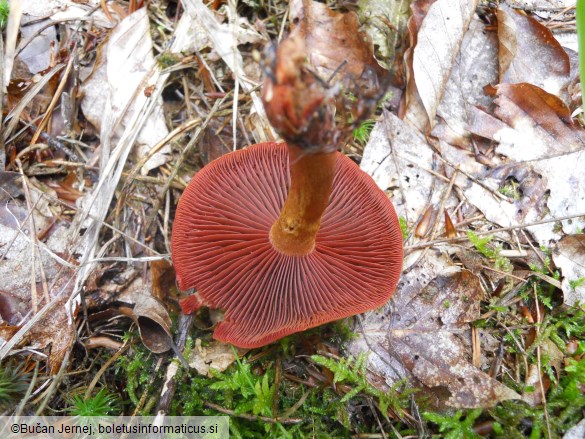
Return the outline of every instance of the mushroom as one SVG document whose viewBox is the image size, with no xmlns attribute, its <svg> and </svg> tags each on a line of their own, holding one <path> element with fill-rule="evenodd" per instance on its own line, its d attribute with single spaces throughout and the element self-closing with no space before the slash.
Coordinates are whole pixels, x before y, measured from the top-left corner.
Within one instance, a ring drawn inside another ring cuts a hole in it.
<svg viewBox="0 0 585 439">
<path fill-rule="evenodd" d="M 290 334 L 382 306 L 391 296 L 397 284 L 402 264 L 402 236 L 397 217 L 389 199 L 355 163 L 339 152 L 307 154 L 295 144 L 262 143 L 228 154 L 212 162 L 195 175 L 180 199 L 172 233 L 172 253 L 179 286 L 182 290 L 197 288 L 197 293 L 181 301 L 182 312 L 191 313 L 203 306 L 225 310 L 224 320 L 217 325 L 213 338 L 241 347 L 252 348 L 263 346 Z"/>
<path fill-rule="evenodd" d="M 172 256 L 181 290 L 196 288 L 196 293 L 180 302 L 183 312 L 191 313 L 203 306 L 225 310 L 224 320 L 217 324 L 214 334 L 216 339 L 246 348 L 260 347 L 287 335 L 382 306 L 391 296 L 397 284 L 402 264 L 402 236 L 397 217 L 389 199 L 355 163 L 336 150 L 346 143 L 356 124 L 368 117 L 384 93 L 384 73 L 373 57 L 373 45 L 358 29 L 359 22 L 355 14 L 339 15 L 320 3 L 303 1 L 303 18 L 293 19 L 298 25 L 269 58 L 262 100 L 270 123 L 288 143 L 261 143 L 219 158 L 196 174 L 180 199 L 175 218 L 172 237 Z"/>
</svg>

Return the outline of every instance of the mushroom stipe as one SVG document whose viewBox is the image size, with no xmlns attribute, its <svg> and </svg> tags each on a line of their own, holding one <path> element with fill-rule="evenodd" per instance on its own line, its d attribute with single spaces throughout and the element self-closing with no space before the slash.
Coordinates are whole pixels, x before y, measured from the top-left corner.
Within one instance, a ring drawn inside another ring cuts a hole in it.
<svg viewBox="0 0 585 439">
<path fill-rule="evenodd" d="M 289 157 L 286 144 L 262 143 L 228 154 L 212 162 L 195 175 L 179 201 L 172 234 L 172 254 L 179 286 L 183 291 L 194 287 L 198 293 L 181 301 L 183 313 L 192 313 L 202 306 L 225 310 L 224 321 L 218 323 L 213 338 L 245 348 L 261 347 L 290 334 L 379 307 L 387 302 L 396 288 L 402 264 L 402 237 L 396 213 L 389 199 L 357 165 L 341 153 L 336 153 L 335 172 L 332 192 L 311 252 L 302 256 L 289 256 L 277 251 L 271 243 L 269 234 L 285 202 L 290 184 Z"/>
</svg>

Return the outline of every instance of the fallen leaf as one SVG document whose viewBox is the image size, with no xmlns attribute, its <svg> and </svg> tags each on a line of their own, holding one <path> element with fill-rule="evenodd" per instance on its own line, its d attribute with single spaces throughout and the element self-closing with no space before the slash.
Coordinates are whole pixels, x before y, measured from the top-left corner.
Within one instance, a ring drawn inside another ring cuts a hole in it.
<svg viewBox="0 0 585 439">
<path fill-rule="evenodd" d="M 444 93 L 447 81 L 450 75 L 454 60 L 458 53 L 465 33 L 469 25 L 477 5 L 476 1 L 461 2 L 457 0 L 437 0 L 430 7 L 418 32 L 416 45 L 413 50 L 413 60 L 412 65 L 414 79 L 418 93 L 425 111 L 428 123 L 423 123 L 419 108 L 407 106 L 404 118 L 422 131 L 426 131 L 434 126 L 438 107 Z M 439 34 L 442 38 L 436 38 Z"/>
<path fill-rule="evenodd" d="M 209 342 L 206 346 L 202 346 L 201 339 L 196 339 L 195 344 L 188 360 L 189 366 L 196 369 L 200 375 L 212 376 L 210 369 L 221 372 L 227 369 L 237 359 L 236 354 L 243 354 L 247 350 L 237 349 L 230 345 L 216 341 Z"/>
<path fill-rule="evenodd" d="M 12 173 L 0 173 L 0 180 L 3 184 L 0 193 L 0 277 L 2 283 L 0 287 L 0 323 L 23 326 L 27 323 L 26 316 L 34 318 L 35 311 L 49 305 L 52 309 L 30 326 L 25 334 L 17 340 L 12 340 L 17 331 L 3 331 L 3 337 L 11 337 L 3 341 L 12 341 L 15 347 L 31 347 L 46 354 L 51 372 L 56 373 L 60 366 L 66 352 L 72 345 L 75 335 L 75 326 L 71 322 L 71 317 L 65 305 L 73 289 L 73 270 L 66 254 L 67 236 L 68 230 L 64 224 L 55 221 L 47 201 L 33 185 L 28 187 L 33 207 L 32 213 L 19 198 L 23 194 L 20 175 Z M 30 217 L 32 217 L 35 229 L 31 230 Z M 38 241 L 31 241 L 31 237 L 36 235 Z"/>
<path fill-rule="evenodd" d="M 104 55 L 95 67 L 93 73 L 81 86 L 82 97 L 81 106 L 85 117 L 100 131 L 103 123 L 109 119 L 116 121 L 121 119 L 121 123 L 116 124 L 115 138 L 119 138 L 125 128 L 135 116 L 135 112 L 141 109 L 149 98 L 142 93 L 138 93 L 138 88 L 147 86 L 142 81 L 147 81 L 155 65 L 149 21 L 146 8 L 141 8 L 121 21 L 110 34 Z M 151 148 L 168 134 L 162 106 L 162 98 L 159 98 L 150 115 L 137 137 L 137 156 L 141 158 L 147 155 Z M 142 168 L 143 174 L 169 161 L 170 145 L 165 145 L 160 151 L 154 154 Z M 102 137 L 111 133 L 101 133 Z M 105 114 L 110 114 L 106 119 Z"/>
<path fill-rule="evenodd" d="M 171 330 L 172 322 L 165 307 L 157 300 L 148 294 L 144 294 L 136 304 L 133 309 L 133 315 L 137 323 L 142 341 L 147 348 L 154 353 L 162 353 L 171 349 L 172 345 L 172 339 Z"/>
<path fill-rule="evenodd" d="M 497 88 L 497 95 L 495 100 L 496 108 L 493 114 L 510 127 L 504 128 L 492 134 L 491 138 L 499 143 L 496 150 L 510 159 L 518 161 L 526 161 L 551 157 L 582 149 L 585 145 L 585 131 L 572 121 L 570 111 L 560 99 L 531 84 L 521 83 L 517 84 L 500 84 Z"/>
<path fill-rule="evenodd" d="M 434 404 L 459 408 L 468 407 L 490 407 L 503 400 L 520 398 L 517 393 L 495 380 L 471 364 L 470 323 L 479 317 L 479 306 L 482 295 L 479 280 L 475 275 L 452 265 L 446 257 L 434 256 L 427 258 L 403 276 L 391 303 L 381 310 L 365 314 L 360 332 L 361 336 L 349 346 L 350 353 L 356 353 L 365 350 L 371 350 L 370 367 L 374 372 L 383 376 L 389 385 L 404 377 L 410 378 L 414 387 L 426 386 L 435 396 Z"/>
<path fill-rule="evenodd" d="M 376 55 L 380 55 L 378 59 L 390 60 L 393 57 L 397 39 L 404 33 L 409 13 L 407 2 L 389 2 L 374 0 L 359 0 L 357 12 L 364 31 L 370 36 L 375 47 Z M 383 66 L 388 68 L 391 66 Z"/>
<path fill-rule="evenodd" d="M 132 305 L 134 306 L 120 306 L 117 310 L 124 315 L 132 319 L 137 324 L 142 342 L 149 350 L 155 353 L 162 353 L 167 351 L 172 348 L 173 340 L 172 342 L 171 329 L 172 323 L 167 310 L 163 304 L 149 293 L 142 277 L 137 277 L 130 282 L 121 294 L 117 297 L 117 301 L 124 304 Z"/>
<path fill-rule="evenodd" d="M 431 134 L 453 145 L 470 149 L 471 141 L 471 134 L 467 129 L 476 106 L 488 108 L 492 101 L 492 97 L 486 95 L 483 90 L 484 85 L 496 83 L 498 74 L 497 65 L 497 43 L 496 36 L 491 32 L 486 31 L 484 25 L 478 17 L 474 15 L 461 44 L 461 48 L 455 59 L 439 105 L 437 109 L 438 123 L 433 129 Z"/>
<path fill-rule="evenodd" d="M 536 19 L 502 4 L 498 10 L 499 72 L 501 83 L 530 83 L 543 89 L 549 93 L 559 96 L 566 94 L 566 88 L 568 84 L 570 72 L 570 61 L 568 55 L 547 27 L 540 23 Z"/>
<path fill-rule="evenodd" d="M 364 151 L 360 167 L 373 178 L 377 185 L 383 190 L 390 193 L 390 197 L 398 215 L 407 219 L 409 229 L 414 229 L 421 220 L 426 210 L 431 206 L 439 206 L 448 184 L 445 180 L 437 178 L 434 173 L 438 171 L 440 162 L 432 148 L 427 144 L 426 140 L 420 132 L 405 121 L 390 113 L 385 112 L 382 120 L 375 125 Z M 453 193 L 445 201 L 444 208 L 454 209 L 459 203 Z M 405 259 L 403 270 L 407 268 L 409 259 Z M 440 226 L 436 223 L 435 230 L 441 230 Z M 442 221 L 443 217 L 437 220 Z"/>
<path fill-rule="evenodd" d="M 176 275 L 173 267 L 167 260 L 161 259 L 150 263 L 151 276 L 152 282 L 152 296 L 158 300 L 163 302 L 172 296 L 171 291 L 176 289 Z"/>
<path fill-rule="evenodd" d="M 562 287 L 565 305 L 572 306 L 578 303 L 585 303 L 585 235 L 581 234 L 577 235 L 570 235 L 563 238 L 558 244 L 557 248 L 553 253 L 552 257 L 555 264 L 561 270 L 562 276 Z"/>
<path fill-rule="evenodd" d="M 550 220 L 558 218 L 564 232 L 571 235 L 585 226 L 585 218 L 561 219 L 568 216 L 579 215 L 585 212 L 585 178 L 580 165 L 585 158 L 585 131 L 572 121 L 569 110 L 560 99 L 531 84 L 522 83 L 518 84 L 500 84 L 497 88 L 495 117 L 477 108 L 473 112 L 472 122 L 468 129 L 475 134 L 497 141 L 496 152 L 503 155 L 498 167 L 489 170 L 470 172 L 483 183 L 457 180 L 456 184 L 463 189 L 467 200 L 481 210 L 489 221 L 508 227 Z M 552 221 L 527 228 L 541 245 L 549 246 L 562 237 L 560 229 Z M 516 200 L 500 196 L 500 191 L 512 179 L 521 187 Z"/>
</svg>

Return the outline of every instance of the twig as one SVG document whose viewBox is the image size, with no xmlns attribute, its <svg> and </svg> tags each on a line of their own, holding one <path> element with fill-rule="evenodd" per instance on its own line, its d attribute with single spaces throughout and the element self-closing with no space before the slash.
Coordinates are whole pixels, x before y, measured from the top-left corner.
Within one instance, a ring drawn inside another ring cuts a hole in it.
<svg viewBox="0 0 585 439">
<path fill-rule="evenodd" d="M 162 412 L 167 413 L 171 404 L 177 388 L 177 382 L 174 374 L 171 379 L 164 383 L 163 389 L 160 398 L 156 411 L 158 413 Z M 178 324 L 178 332 L 176 341 L 177 349 L 181 354 L 184 350 L 193 320 L 193 315 L 186 315 L 181 313 Z M 167 367 L 167 377 L 171 368 L 177 368 L 175 363 L 171 362 Z"/>
<path fill-rule="evenodd" d="M 232 410 L 227 409 L 219 405 L 207 401 L 203 401 L 204 405 L 208 407 L 221 413 L 240 418 L 252 421 L 260 421 L 274 424 L 275 423 L 279 423 L 284 425 L 288 425 L 297 424 L 304 422 L 303 418 L 273 418 L 267 417 L 248 414 L 239 414 Z"/>
<path fill-rule="evenodd" d="M 550 425 L 550 420 L 547 405 L 546 394 L 542 378 L 540 347 L 538 344 L 536 347 L 537 361 L 538 373 L 541 395 L 542 395 L 543 405 L 544 412 L 548 436 L 549 439 L 552 438 L 551 430 Z M 534 297 L 537 316 L 537 321 L 535 326 L 536 334 L 536 339 L 537 341 L 540 334 L 540 328 L 542 321 L 540 311 L 536 284 L 533 284 Z"/>
<path fill-rule="evenodd" d="M 44 115 L 39 124 L 35 133 L 30 141 L 30 145 L 36 144 L 39 137 L 44 128 L 48 122 L 57 103 L 69 78 L 69 75 L 71 71 L 73 66 L 73 62 L 75 58 L 74 54 L 72 53 L 67 64 L 61 80 Z M 75 47 L 72 52 L 76 50 Z"/>
<path fill-rule="evenodd" d="M 112 363 L 116 361 L 130 346 L 127 342 L 113 355 L 108 359 L 98 371 L 88 386 L 83 400 L 87 401 L 91 395 L 91 394 L 97 383 L 103 374 L 109 367 Z"/>
<path fill-rule="evenodd" d="M 480 231 L 474 233 L 479 236 L 493 234 L 506 231 L 510 231 L 534 226 L 538 225 L 566 220 L 581 217 L 585 217 L 585 213 L 581 213 L 544 220 L 531 223 L 522 224 L 513 226 L 494 229 L 487 231 Z M 440 239 L 416 244 L 404 247 L 405 249 L 411 249 L 422 248 L 439 244 L 446 244 L 455 242 L 466 241 L 468 240 L 467 236 L 460 237 Z"/>
<path fill-rule="evenodd" d="M 30 398 L 33 390 L 37 382 L 39 366 L 39 362 L 36 362 L 34 371 L 33 376 L 25 394 L 21 400 L 14 414 L 14 417 L 19 417 L 22 412 L 26 404 Z"/>
</svg>

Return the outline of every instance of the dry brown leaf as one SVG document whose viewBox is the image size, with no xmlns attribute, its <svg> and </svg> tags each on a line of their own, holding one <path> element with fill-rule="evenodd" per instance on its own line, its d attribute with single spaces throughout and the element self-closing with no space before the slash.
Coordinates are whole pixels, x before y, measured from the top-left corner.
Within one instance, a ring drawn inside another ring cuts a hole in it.
<svg viewBox="0 0 585 439">
<path fill-rule="evenodd" d="M 478 318 L 481 295 L 479 279 L 469 271 L 461 271 L 442 256 L 432 256 L 403 276 L 391 304 L 380 311 L 366 314 L 362 326 L 362 337 L 350 345 L 350 350 L 354 352 L 366 349 L 364 345 L 374 352 L 370 357 L 370 367 L 385 378 L 388 384 L 406 376 L 412 379 L 415 387 L 424 386 L 435 394 L 435 404 L 440 406 L 444 404 L 453 407 L 490 407 L 500 401 L 519 398 L 518 394 L 471 365 L 470 330 L 469 323 Z"/>
<path fill-rule="evenodd" d="M 455 58 L 459 52 L 461 44 L 477 5 L 477 1 L 437 0 L 430 7 L 418 31 L 416 45 L 413 50 L 412 73 L 416 86 L 425 114 L 421 110 L 416 104 L 411 105 L 407 102 L 404 118 L 422 131 L 425 132 L 434 126 L 436 113 L 444 92 Z M 441 38 L 437 38 L 440 34 Z"/>
<path fill-rule="evenodd" d="M 570 61 L 566 52 L 554 37 L 549 29 L 535 19 L 509 7 L 503 3 L 498 10 L 499 69 L 500 83 L 530 83 L 539 87 L 554 95 L 561 96 L 566 93 L 570 72 Z"/>
<path fill-rule="evenodd" d="M 585 178 L 581 164 L 585 158 L 585 131 L 571 120 L 570 112 L 560 99 L 531 84 L 522 83 L 518 84 L 500 84 L 497 89 L 495 117 L 476 108 L 473 112 L 472 122 L 468 128 L 472 132 L 498 142 L 497 152 L 507 157 L 503 165 L 488 172 L 471 173 L 482 180 L 484 187 L 471 182 L 456 182 L 464 190 L 466 198 L 484 213 L 487 219 L 504 227 L 581 214 L 585 211 Z M 541 245 L 549 246 L 562 237 L 554 222 L 527 228 Z M 563 233 L 573 234 L 585 226 L 585 218 L 577 218 L 561 221 Z M 494 195 L 512 181 L 521 186 L 516 199 L 506 200 Z"/>
<path fill-rule="evenodd" d="M 360 25 L 357 15 L 353 12 L 347 13 L 336 13 L 324 4 L 309 0 L 291 1 L 291 19 L 293 23 L 297 23 L 291 33 L 293 37 L 297 35 L 301 36 L 308 50 L 309 62 L 325 80 L 343 65 L 340 76 L 347 88 L 351 81 L 359 80 L 365 71 L 372 70 L 379 77 L 384 76 L 385 72 L 377 63 L 374 57 L 372 42 L 366 34 L 358 30 Z"/>
<path fill-rule="evenodd" d="M 564 295 L 564 304 L 572 306 L 578 303 L 585 303 L 585 282 L 578 279 L 585 279 L 585 234 L 567 236 L 560 241 L 557 248 L 553 253 L 553 260 L 556 266 L 561 269 L 562 277 L 562 288 Z"/>
<path fill-rule="evenodd" d="M 516 161 L 525 161 L 551 157 L 582 149 L 585 145 L 585 131 L 572 122 L 570 111 L 560 99 L 531 84 L 520 83 L 518 84 L 502 84 L 497 87 L 496 108 L 494 115 L 507 124 L 512 129 L 505 129 L 494 132 L 491 138 L 499 142 L 497 151 Z"/>
<path fill-rule="evenodd" d="M 172 345 L 171 327 L 172 323 L 170 318 L 166 309 L 160 302 L 150 295 L 144 294 L 133 308 L 133 317 L 136 321 L 139 329 L 141 339 L 146 347 L 154 353 L 162 353 L 171 349 Z"/>
<path fill-rule="evenodd" d="M 166 260 L 162 259 L 157 261 L 152 261 L 150 265 L 152 284 L 152 296 L 162 302 L 163 302 L 170 296 L 172 296 L 171 291 L 176 289 L 176 275 L 173 266 Z"/>
<path fill-rule="evenodd" d="M 399 111 L 399 117 L 404 120 L 407 110 L 410 115 L 411 123 L 422 132 L 430 125 L 430 123 L 420 96 L 417 90 L 415 77 L 413 71 L 413 52 L 418 40 L 418 34 L 424 18 L 428 12 L 429 8 L 436 0 L 420 0 L 412 3 L 411 8 L 412 13 L 407 23 L 408 37 L 408 41 L 409 47 L 404 51 L 403 63 L 405 71 L 406 81 L 406 89 L 403 95 Z"/>
<path fill-rule="evenodd" d="M 162 353 L 168 351 L 172 346 L 171 328 L 172 323 L 167 310 L 164 305 L 150 294 L 144 280 L 140 276 L 131 281 L 117 299 L 120 303 L 135 305 L 132 307 L 122 306 L 118 308 L 119 312 L 134 320 L 138 327 L 141 339 L 146 347 L 154 353 Z"/>
</svg>

